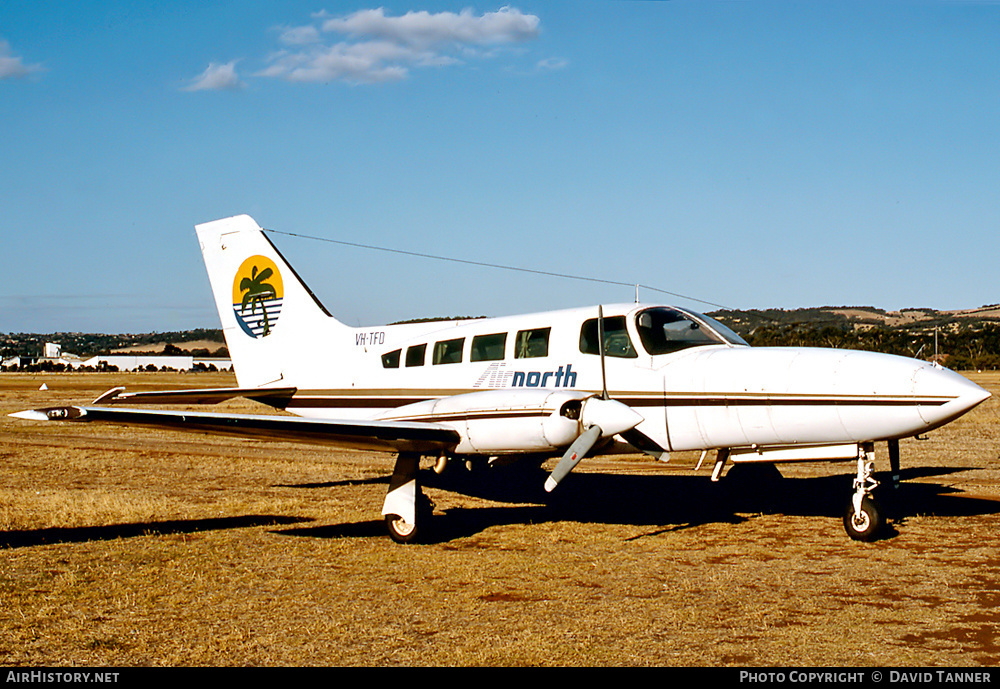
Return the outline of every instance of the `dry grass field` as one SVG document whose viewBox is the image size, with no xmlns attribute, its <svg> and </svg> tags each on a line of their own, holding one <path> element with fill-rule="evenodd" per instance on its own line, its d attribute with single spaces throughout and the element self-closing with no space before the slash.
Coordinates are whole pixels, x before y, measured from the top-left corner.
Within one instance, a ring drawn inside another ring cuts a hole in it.
<svg viewBox="0 0 1000 689">
<path fill-rule="evenodd" d="M 429 474 L 426 492 L 435 503 L 436 539 L 425 545 L 399 546 L 387 539 L 379 514 L 393 460 L 387 456 L 86 424 L 42 424 L 10 419 L 6 413 L 32 407 L 87 402 L 116 384 L 134 389 L 233 385 L 224 374 L 3 374 L 0 385 L 0 663 L 6 666 L 302 666 L 995 666 L 1000 664 L 1000 374 L 969 375 L 996 395 L 970 414 L 924 439 L 902 441 L 904 476 L 888 537 L 872 544 L 852 542 L 840 521 L 851 490 L 851 464 L 788 465 L 779 488 L 755 493 L 744 484 L 709 481 L 710 465 L 695 473 L 696 455 L 676 454 L 668 465 L 639 456 L 585 460 L 547 502 L 541 489 L 543 474 L 488 471 L 481 483 Z M 878 447 L 880 470 L 888 469 L 884 445 Z M 225 409 L 255 408 L 234 401 Z"/>
</svg>

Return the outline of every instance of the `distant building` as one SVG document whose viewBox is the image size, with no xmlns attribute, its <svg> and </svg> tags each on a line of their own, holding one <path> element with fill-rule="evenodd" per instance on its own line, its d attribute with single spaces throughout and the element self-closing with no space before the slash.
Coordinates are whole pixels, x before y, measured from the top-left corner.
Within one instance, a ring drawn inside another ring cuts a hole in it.
<svg viewBox="0 0 1000 689">
<path fill-rule="evenodd" d="M 111 355 L 97 355 L 84 361 L 79 365 L 93 368 L 104 367 L 115 367 L 120 371 L 134 371 L 168 369 L 181 371 L 202 370 L 212 370 L 227 371 L 232 370 L 232 362 L 229 358 L 207 357 L 194 357 L 190 355 L 141 355 L 113 354 Z"/>
<path fill-rule="evenodd" d="M 70 353 L 63 353 L 60 343 L 45 343 L 42 357 L 33 358 L 23 357 L 12 357 L 2 361 L 3 368 L 20 368 L 34 365 L 47 366 L 62 366 L 61 370 L 70 369 L 74 370 L 83 368 L 104 369 L 111 367 L 119 371 L 138 371 L 167 369 L 181 371 L 208 370 L 232 371 L 232 359 L 217 357 L 195 357 L 191 355 L 142 355 L 118 354 L 98 355 L 85 359 Z"/>
</svg>

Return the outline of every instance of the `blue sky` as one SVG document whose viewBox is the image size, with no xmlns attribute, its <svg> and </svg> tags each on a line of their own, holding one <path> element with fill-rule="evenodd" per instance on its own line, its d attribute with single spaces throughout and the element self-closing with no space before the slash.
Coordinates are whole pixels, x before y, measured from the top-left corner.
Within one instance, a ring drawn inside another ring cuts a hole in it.
<svg viewBox="0 0 1000 689">
<path fill-rule="evenodd" d="M 860 305 L 954 309 L 999 302 L 996 239 L 1000 218 L 1000 5 L 986 2 L 591 2 L 579 0 L 484 4 L 436 2 L 143 2 L 43 3 L 6 0 L 0 6 L 0 256 L 0 332 L 104 331 L 141 332 L 219 326 L 193 229 L 197 223 L 246 212 L 272 230 L 655 287 L 731 308 Z M 634 289 L 396 255 L 277 235 L 275 241 L 332 313 L 353 326 L 426 316 L 497 315 L 634 299 Z M 639 297 L 709 311 L 716 307 L 645 290 Z"/>
</svg>

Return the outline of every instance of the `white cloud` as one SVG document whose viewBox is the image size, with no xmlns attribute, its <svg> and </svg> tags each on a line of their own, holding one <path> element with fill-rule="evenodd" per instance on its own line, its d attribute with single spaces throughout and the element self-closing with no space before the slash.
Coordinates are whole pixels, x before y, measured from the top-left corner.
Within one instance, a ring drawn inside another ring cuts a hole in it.
<svg viewBox="0 0 1000 689">
<path fill-rule="evenodd" d="M 412 67 L 441 67 L 463 63 L 461 58 L 496 55 L 497 47 L 532 40 L 539 35 L 539 17 L 506 7 L 498 11 L 476 16 L 471 11 L 430 13 L 425 11 L 409 12 L 401 16 L 387 16 L 383 9 L 363 10 L 341 17 L 332 17 L 324 11 L 312 16 L 316 24 L 299 27 L 281 27 L 280 39 L 288 48 L 269 57 L 268 66 L 257 75 L 302 82 L 342 81 L 355 84 L 397 81 L 407 78 Z M 335 34 L 339 37 L 333 45 L 322 42 L 322 34 Z M 481 51 L 482 46 L 492 46 L 492 51 Z"/>
<path fill-rule="evenodd" d="M 244 86 L 235 71 L 236 60 L 225 64 L 210 63 L 207 69 L 199 76 L 192 80 L 190 84 L 183 89 L 187 91 L 216 90 L 228 90 L 240 88 Z"/>
<path fill-rule="evenodd" d="M 374 37 L 410 45 L 427 46 L 447 43 L 481 45 L 522 42 L 536 38 L 539 32 L 539 17 L 532 15 L 526 15 L 515 9 L 505 7 L 497 12 L 487 13 L 477 17 L 469 9 L 457 14 L 448 11 L 432 14 L 425 11 L 409 12 L 399 17 L 386 16 L 384 9 L 362 10 L 342 18 L 327 19 L 322 26 L 324 31 L 342 33 L 357 37 Z"/>
<path fill-rule="evenodd" d="M 305 45 L 318 42 L 320 38 L 320 30 L 315 26 L 308 25 L 299 27 L 282 27 L 280 35 L 281 42 L 287 45 Z"/>
<path fill-rule="evenodd" d="M 547 58 L 539 61 L 536 66 L 540 71 L 552 71 L 564 69 L 569 65 L 568 61 L 562 58 Z"/>
<path fill-rule="evenodd" d="M 298 82 L 317 82 L 340 80 L 352 83 L 376 83 L 401 80 L 407 76 L 407 69 L 397 64 L 388 64 L 400 60 L 411 61 L 411 57 L 403 55 L 397 46 L 383 42 L 370 42 L 362 44 L 339 43 L 328 47 L 322 47 L 306 52 L 283 52 L 272 56 L 270 66 L 257 75 L 262 76 L 279 77 Z"/>
<path fill-rule="evenodd" d="M 31 74 L 43 71 L 43 67 L 39 64 L 31 65 L 24 64 L 22 58 L 13 54 L 9 43 L 4 40 L 0 40 L 0 80 L 25 77 Z"/>
</svg>

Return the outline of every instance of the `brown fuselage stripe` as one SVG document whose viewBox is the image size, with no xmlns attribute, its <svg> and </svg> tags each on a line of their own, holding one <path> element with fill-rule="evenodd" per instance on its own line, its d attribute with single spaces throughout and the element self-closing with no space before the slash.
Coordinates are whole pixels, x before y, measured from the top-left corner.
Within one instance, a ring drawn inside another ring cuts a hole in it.
<svg viewBox="0 0 1000 689">
<path fill-rule="evenodd" d="M 925 406 L 941 406 L 955 398 L 949 397 L 893 398 L 871 397 L 741 397 L 619 397 L 612 393 L 611 398 L 631 407 L 647 407 L 780 406 L 850 406 L 871 407 L 898 406 L 902 407 Z M 342 409 L 347 408 L 370 409 L 390 409 L 440 398 L 434 396 L 422 397 L 390 397 L 386 396 L 354 397 L 304 397 L 294 396 L 286 409 L 314 409 L 319 408 Z M 511 411 L 515 416 L 525 412 Z"/>
</svg>

